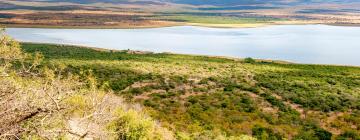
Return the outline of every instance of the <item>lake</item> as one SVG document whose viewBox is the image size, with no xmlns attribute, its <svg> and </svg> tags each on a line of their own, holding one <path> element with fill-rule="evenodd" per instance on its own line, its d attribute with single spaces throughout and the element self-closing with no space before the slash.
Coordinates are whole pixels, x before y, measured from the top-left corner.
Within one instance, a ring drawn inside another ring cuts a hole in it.
<svg viewBox="0 0 360 140">
<path fill-rule="evenodd" d="M 184 54 L 212 55 L 218 56 L 241 57 L 239 58 L 249 57 L 263 59 L 282 60 L 299 63 L 320 64 L 353 65 L 360 66 L 360 27 L 350 27 L 319 25 L 278 25 L 273 26 L 254 28 L 212 28 L 189 26 L 167 27 L 161 28 L 139 29 L 53 29 L 31 28 L 8 28 L 7 33 L 19 41 L 30 42 L 68 44 L 88 46 L 109 49 L 123 50 L 127 49 L 157 52 L 168 52 Z"/>
</svg>

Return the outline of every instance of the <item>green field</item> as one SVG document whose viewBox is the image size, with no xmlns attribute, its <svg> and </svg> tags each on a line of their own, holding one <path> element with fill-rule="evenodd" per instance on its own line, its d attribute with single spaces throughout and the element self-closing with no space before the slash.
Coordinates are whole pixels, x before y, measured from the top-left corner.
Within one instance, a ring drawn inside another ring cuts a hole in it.
<svg viewBox="0 0 360 140">
<path fill-rule="evenodd" d="M 192 23 L 212 24 L 264 24 L 268 23 L 267 24 L 273 23 L 277 21 L 286 21 L 286 19 L 268 18 L 244 18 L 240 17 L 224 16 L 218 16 L 194 15 L 171 15 L 169 16 L 161 16 L 159 17 L 163 20 L 175 21 L 179 22 Z"/>
<path fill-rule="evenodd" d="M 200 139 L 214 138 L 218 135 L 237 136 L 244 134 L 260 139 L 332 139 L 360 139 L 360 67 L 354 67 L 294 64 L 282 64 L 274 62 L 267 62 L 248 58 L 243 60 L 218 58 L 211 57 L 169 54 L 130 54 L 125 51 L 98 51 L 93 49 L 70 46 L 38 44 L 23 44 L 22 48 L 28 53 L 41 52 L 45 57 L 45 65 L 66 65 L 68 72 L 81 74 L 83 70 L 91 70 L 99 82 L 98 86 L 106 86 L 114 91 L 117 95 L 125 97 L 131 103 L 139 103 L 146 107 L 146 112 L 161 122 L 161 125 L 176 133 L 176 137 Z"/>
</svg>

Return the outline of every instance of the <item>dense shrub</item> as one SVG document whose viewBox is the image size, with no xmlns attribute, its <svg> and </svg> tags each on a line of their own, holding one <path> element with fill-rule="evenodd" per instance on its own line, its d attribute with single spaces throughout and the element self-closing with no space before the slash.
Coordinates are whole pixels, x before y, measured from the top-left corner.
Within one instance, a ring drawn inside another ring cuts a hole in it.
<svg viewBox="0 0 360 140">
<path fill-rule="evenodd" d="M 158 129 L 153 121 L 149 118 L 147 118 L 137 112 L 133 110 L 130 110 L 125 112 L 122 110 L 118 110 L 116 113 L 117 119 L 108 126 L 108 129 L 113 132 L 117 134 L 116 139 L 129 140 L 136 140 L 145 139 L 149 140 L 156 139 L 164 139 L 163 133 L 158 133 L 157 129 Z"/>
<path fill-rule="evenodd" d="M 273 132 L 273 130 L 257 125 L 256 125 L 252 128 L 252 132 L 253 136 L 260 140 L 282 140 L 282 136 L 279 134 Z"/>
<path fill-rule="evenodd" d="M 256 62 L 253 58 L 249 57 L 247 58 L 245 58 L 244 61 L 246 63 L 255 63 Z"/>
<path fill-rule="evenodd" d="M 329 132 L 321 128 L 317 125 L 312 122 L 303 122 L 305 123 L 303 129 L 295 138 L 296 139 L 306 139 L 323 140 L 331 140 L 332 138 L 332 133 Z"/>
<path fill-rule="evenodd" d="M 356 131 L 352 130 L 348 130 L 344 132 L 338 136 L 337 136 L 336 140 L 360 140 L 360 136 Z"/>
</svg>

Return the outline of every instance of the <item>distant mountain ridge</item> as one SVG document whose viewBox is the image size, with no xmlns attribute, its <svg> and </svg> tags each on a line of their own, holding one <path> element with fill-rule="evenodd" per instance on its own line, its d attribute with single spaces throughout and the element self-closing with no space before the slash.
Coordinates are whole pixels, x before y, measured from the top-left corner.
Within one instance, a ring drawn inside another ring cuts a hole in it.
<svg viewBox="0 0 360 140">
<path fill-rule="evenodd" d="M 54 2 L 63 2 L 80 3 L 84 4 L 93 3 L 117 3 L 122 4 L 120 3 L 145 4 L 152 4 L 171 3 L 180 4 L 199 5 L 206 5 L 221 6 L 225 6 L 246 5 L 267 4 L 278 5 L 276 4 L 283 5 L 304 4 L 309 4 L 330 3 L 341 3 L 343 4 L 355 2 L 359 2 L 359 0 L 25 0 L 28 1 L 38 1 L 45 2 L 43 1 Z"/>
</svg>

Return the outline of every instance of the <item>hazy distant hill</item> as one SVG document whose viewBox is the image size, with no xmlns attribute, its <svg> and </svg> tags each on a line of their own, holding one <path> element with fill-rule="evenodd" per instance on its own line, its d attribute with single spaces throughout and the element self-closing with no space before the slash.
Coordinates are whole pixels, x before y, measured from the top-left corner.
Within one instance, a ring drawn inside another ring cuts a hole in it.
<svg viewBox="0 0 360 140">
<path fill-rule="evenodd" d="M 241 26 L 248 24 L 287 24 L 288 21 L 299 23 L 319 23 L 342 25 L 360 25 L 360 19 L 358 15 L 360 12 L 360 0 L 0 0 L 0 24 L 11 25 L 32 25 L 41 26 L 45 25 L 52 26 L 78 26 L 76 27 L 91 26 L 98 27 L 100 26 L 124 28 L 130 27 L 147 26 L 153 27 L 164 26 L 169 26 L 175 24 L 191 23 L 200 24 L 228 24 L 241 24 Z M 35 13 L 20 13 L 19 10 L 31 10 Z M 78 12 L 64 14 L 63 11 L 76 11 Z M 110 10 L 114 13 L 103 14 Z M 131 15 L 124 15 L 124 12 L 131 13 Z M 51 16 L 48 15 L 51 10 Z"/>
<path fill-rule="evenodd" d="M 291 5 L 296 4 L 306 4 L 327 3 L 344 3 L 359 2 L 359 0 L 25 0 L 28 1 L 39 1 L 60 2 L 84 3 L 82 4 L 90 3 L 98 3 L 102 2 L 107 3 L 124 3 L 145 4 L 151 4 L 172 3 L 183 4 L 198 5 L 208 5 L 223 6 L 244 5 L 265 4 L 272 4 L 276 5 L 277 4 L 282 5 L 287 4 Z"/>
</svg>

